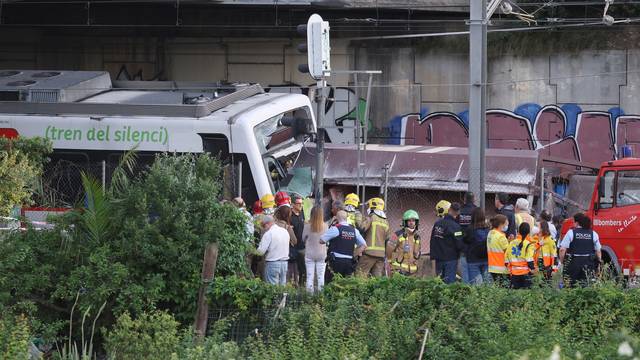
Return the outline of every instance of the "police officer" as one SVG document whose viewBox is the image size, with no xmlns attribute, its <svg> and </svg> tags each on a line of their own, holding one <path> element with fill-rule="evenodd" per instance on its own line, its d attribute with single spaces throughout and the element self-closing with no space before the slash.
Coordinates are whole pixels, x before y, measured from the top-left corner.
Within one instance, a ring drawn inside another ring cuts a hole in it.
<svg viewBox="0 0 640 360">
<path fill-rule="evenodd" d="M 584 283 L 588 275 L 593 275 L 598 265 L 602 264 L 602 259 L 601 246 L 597 232 L 591 229 L 591 219 L 583 213 L 578 213 L 574 215 L 575 227 L 567 232 L 560 245 L 559 260 L 561 264 L 564 264 L 564 273 L 568 278 L 571 285 L 581 282 Z M 568 256 L 565 262 L 565 255 L 569 255 Z"/>
<path fill-rule="evenodd" d="M 434 224 L 431 235 L 430 248 L 431 246 L 430 254 L 432 259 L 436 260 L 436 273 L 448 284 L 455 282 L 456 278 L 456 270 L 459 256 L 463 247 L 463 235 L 461 227 L 456 220 L 460 213 L 461 208 L 459 203 L 452 203 L 448 210 L 448 213 Z"/>
<path fill-rule="evenodd" d="M 329 265 L 333 273 L 337 273 L 343 276 L 348 276 L 352 275 L 355 269 L 354 254 L 354 248 L 358 245 L 355 251 L 355 255 L 359 254 L 366 249 L 366 244 L 364 239 L 356 228 L 350 225 L 347 220 L 347 214 L 344 210 L 340 210 L 335 214 L 338 224 L 329 228 L 320 238 L 320 244 L 328 243 Z"/>
<path fill-rule="evenodd" d="M 395 232 L 387 243 L 387 252 L 390 256 L 391 266 L 392 271 L 405 275 L 416 275 L 418 272 L 418 261 L 420 258 L 420 237 L 418 233 L 419 215 L 415 210 L 409 209 L 403 215 L 402 229 Z"/>
</svg>

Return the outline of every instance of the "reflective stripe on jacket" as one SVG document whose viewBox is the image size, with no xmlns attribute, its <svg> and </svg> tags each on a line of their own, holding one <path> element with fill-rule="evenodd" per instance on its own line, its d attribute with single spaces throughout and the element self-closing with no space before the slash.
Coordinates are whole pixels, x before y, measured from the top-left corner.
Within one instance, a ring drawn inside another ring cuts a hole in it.
<svg viewBox="0 0 640 360">
<path fill-rule="evenodd" d="M 387 220 L 373 213 L 372 213 L 369 218 L 363 221 L 363 227 L 366 232 L 365 238 L 367 245 L 367 249 L 365 250 L 365 254 L 375 257 L 385 257 L 385 243 L 390 237 L 389 225 Z"/>
<path fill-rule="evenodd" d="M 393 270 L 400 270 L 406 272 L 413 273 L 417 272 L 417 261 L 420 256 L 420 239 L 419 234 L 405 235 L 403 230 L 397 231 L 388 243 L 389 252 L 391 253 L 391 266 Z M 406 242 L 408 245 L 408 251 L 405 251 Z"/>
<path fill-rule="evenodd" d="M 545 267 L 551 267 L 555 272 L 557 269 L 557 249 L 555 240 L 551 236 L 547 236 L 539 240 L 540 248 L 538 258 L 542 258 Z"/>
<path fill-rule="evenodd" d="M 505 252 L 508 246 L 508 241 L 504 233 L 496 229 L 492 229 L 489 233 L 487 239 L 488 265 L 488 270 L 490 273 L 503 274 L 507 274 L 508 270 L 505 264 Z"/>
<path fill-rule="evenodd" d="M 533 261 L 535 246 L 530 242 L 528 237 L 523 240 L 519 235 L 518 237 L 510 242 L 505 254 L 505 262 L 509 269 L 509 273 L 512 275 L 527 275 L 531 270 L 528 263 Z"/>
</svg>

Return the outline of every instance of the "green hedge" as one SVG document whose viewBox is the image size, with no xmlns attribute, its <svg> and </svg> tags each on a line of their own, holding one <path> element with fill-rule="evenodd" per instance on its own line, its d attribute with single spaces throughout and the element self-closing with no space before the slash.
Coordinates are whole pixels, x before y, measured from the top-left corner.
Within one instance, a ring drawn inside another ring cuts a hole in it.
<svg viewBox="0 0 640 360">
<path fill-rule="evenodd" d="M 446 285 L 436 279 L 415 279 L 397 276 L 391 278 L 364 280 L 355 278 L 341 279 L 330 284 L 320 296 L 304 298 L 303 304 L 283 312 L 276 324 L 245 340 L 240 347 L 247 358 L 264 359 L 284 358 L 307 359 L 417 359 L 425 330 L 429 331 L 424 358 L 435 359 L 463 359 L 548 358 L 554 350 L 564 358 L 605 359 L 618 358 L 618 348 L 626 342 L 633 349 L 638 348 L 638 332 L 640 328 L 640 289 L 625 290 L 612 283 L 602 283 L 589 288 L 559 290 L 543 286 L 530 290 L 511 290 L 488 286 L 473 287 L 460 284 Z M 268 285 L 255 280 L 244 280 L 231 277 L 216 280 L 210 291 L 212 306 L 236 307 L 239 313 L 253 311 L 252 307 L 278 303 L 283 291 L 293 291 Z"/>
</svg>

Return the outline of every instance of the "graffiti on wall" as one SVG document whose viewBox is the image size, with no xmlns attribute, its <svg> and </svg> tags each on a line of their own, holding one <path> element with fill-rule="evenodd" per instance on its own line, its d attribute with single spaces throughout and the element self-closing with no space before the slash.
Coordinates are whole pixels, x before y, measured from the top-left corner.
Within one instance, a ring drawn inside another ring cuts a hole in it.
<svg viewBox="0 0 640 360">
<path fill-rule="evenodd" d="M 364 125 L 365 101 L 363 98 L 357 99 L 356 95 L 353 89 L 346 87 L 330 87 L 328 98 L 325 108 L 325 127 L 327 135 L 331 143 L 350 144 L 355 143 L 355 122 L 357 118 L 361 118 L 361 125 Z M 316 85 L 311 85 L 306 87 L 296 84 L 284 84 L 280 85 L 271 85 L 264 90 L 269 92 L 286 93 L 295 93 L 299 94 L 310 95 L 309 89 L 313 89 Z M 369 126 L 371 126 L 371 121 L 369 121 Z"/>
<path fill-rule="evenodd" d="M 583 111 L 579 106 L 574 104 L 541 106 L 536 104 L 523 104 L 513 111 L 498 109 L 488 110 L 486 115 L 488 148 L 536 150 L 550 156 L 585 162 L 597 163 L 614 159 L 623 145 L 631 146 L 635 155 L 640 151 L 640 115 L 625 115 L 622 109 L 614 108 L 604 111 Z M 396 117 L 389 124 L 390 144 L 467 147 L 468 143 L 469 117 L 467 111 L 457 114 L 446 112 L 436 112 L 430 113 L 424 108 L 420 113 L 414 113 Z"/>
<path fill-rule="evenodd" d="M 163 80 L 165 71 L 161 70 L 153 75 L 149 78 L 144 78 L 144 68 L 149 66 L 150 64 L 146 63 L 142 66 L 139 64 L 132 64 L 122 64 L 114 78 L 115 80 L 138 81 L 152 81 Z M 155 64 L 151 64 L 152 65 L 155 67 Z M 134 69 L 131 71 L 129 70 Z"/>
</svg>

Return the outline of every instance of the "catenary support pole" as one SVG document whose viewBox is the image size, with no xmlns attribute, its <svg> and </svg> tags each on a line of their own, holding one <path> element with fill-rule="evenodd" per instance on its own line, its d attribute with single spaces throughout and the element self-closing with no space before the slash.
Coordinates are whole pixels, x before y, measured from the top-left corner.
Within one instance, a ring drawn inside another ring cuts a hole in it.
<svg viewBox="0 0 640 360">
<path fill-rule="evenodd" d="M 470 5 L 470 20 L 469 24 L 470 32 L 470 55 L 469 59 L 470 67 L 470 78 L 469 113 L 470 118 L 469 131 L 469 185 L 468 190 L 474 193 L 480 207 L 484 209 L 485 203 L 485 166 L 486 130 L 486 89 L 487 57 L 486 53 L 487 39 L 487 5 L 486 0 L 471 0 Z"/>
</svg>

